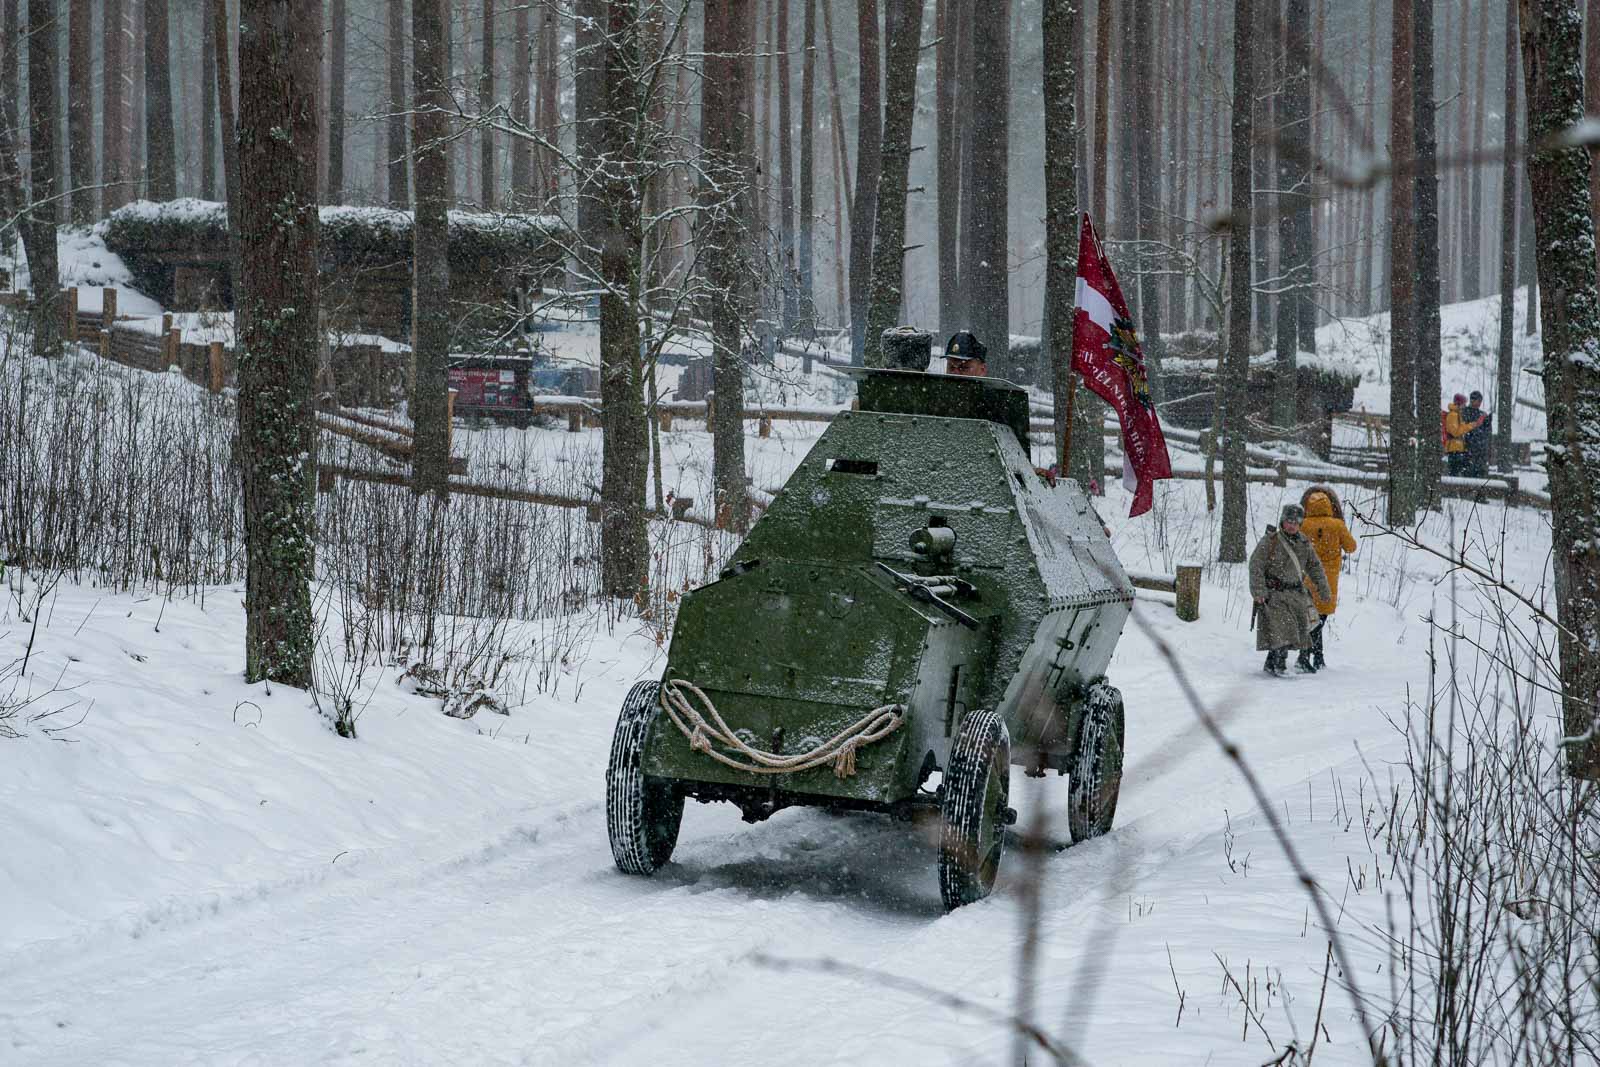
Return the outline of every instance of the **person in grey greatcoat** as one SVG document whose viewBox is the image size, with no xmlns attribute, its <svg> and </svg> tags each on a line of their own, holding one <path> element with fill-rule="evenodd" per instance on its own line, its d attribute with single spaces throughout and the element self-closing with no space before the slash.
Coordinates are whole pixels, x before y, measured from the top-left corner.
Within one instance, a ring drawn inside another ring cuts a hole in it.
<svg viewBox="0 0 1600 1067">
<path fill-rule="evenodd" d="M 1298 504 L 1284 505 L 1278 527 L 1269 526 L 1249 559 L 1250 592 L 1254 602 L 1253 620 L 1256 630 L 1257 650 L 1268 652 L 1264 670 L 1280 677 L 1286 671 L 1288 650 L 1310 648 L 1312 631 L 1318 620 L 1315 604 L 1306 583 L 1310 582 L 1324 602 L 1332 598 L 1327 579 L 1313 544 L 1299 532 L 1305 512 Z"/>
</svg>

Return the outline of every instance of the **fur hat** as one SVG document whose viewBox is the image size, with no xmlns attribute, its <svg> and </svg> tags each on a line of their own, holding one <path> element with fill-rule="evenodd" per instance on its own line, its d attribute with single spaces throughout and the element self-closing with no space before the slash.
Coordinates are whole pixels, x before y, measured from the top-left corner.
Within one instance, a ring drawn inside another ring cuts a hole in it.
<svg viewBox="0 0 1600 1067">
<path fill-rule="evenodd" d="M 1304 519 L 1304 509 L 1298 504 L 1290 503 L 1283 506 L 1280 513 L 1280 525 L 1290 522 L 1299 523 Z"/>
<path fill-rule="evenodd" d="M 1325 484 L 1317 484 L 1309 487 L 1303 492 L 1300 503 L 1309 513 L 1311 497 L 1321 493 L 1331 504 L 1333 516 L 1341 521 L 1345 520 L 1342 503 L 1338 494 L 1333 488 Z"/>
</svg>

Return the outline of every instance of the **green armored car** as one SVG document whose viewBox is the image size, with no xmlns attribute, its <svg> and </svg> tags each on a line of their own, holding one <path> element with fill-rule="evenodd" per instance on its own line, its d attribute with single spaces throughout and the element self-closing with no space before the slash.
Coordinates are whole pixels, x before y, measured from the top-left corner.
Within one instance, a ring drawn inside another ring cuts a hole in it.
<svg viewBox="0 0 1600 1067">
<path fill-rule="evenodd" d="M 734 802 L 751 823 L 796 805 L 911 815 L 936 808 L 943 819 L 937 869 L 944 903 L 951 908 L 983 898 L 993 887 L 1014 810 L 1008 805 L 1010 766 L 1068 775 L 1068 826 L 1074 842 L 1110 830 L 1120 785 L 1124 732 L 1122 696 L 1103 676 L 1134 601 L 1133 592 L 1095 513 L 1074 481 L 1047 482 L 1030 461 L 1028 395 L 1003 380 L 926 373 L 911 367 L 859 371 L 858 409 L 837 415 L 715 581 L 685 596 L 662 679 L 639 682 L 627 696 L 616 726 L 607 774 L 608 829 L 615 862 L 624 873 L 651 874 L 671 858 L 686 800 Z"/>
</svg>

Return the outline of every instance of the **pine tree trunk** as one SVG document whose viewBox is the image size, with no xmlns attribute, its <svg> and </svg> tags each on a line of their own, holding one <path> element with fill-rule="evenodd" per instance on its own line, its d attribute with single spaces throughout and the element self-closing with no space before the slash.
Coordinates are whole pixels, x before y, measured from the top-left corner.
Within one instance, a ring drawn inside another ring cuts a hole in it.
<svg viewBox="0 0 1600 1067">
<path fill-rule="evenodd" d="M 1512 435 L 1515 378 L 1514 353 L 1515 328 L 1514 319 L 1518 250 L 1517 227 L 1519 177 L 1518 96 L 1518 33 L 1516 0 L 1504 0 L 1505 9 L 1503 143 L 1501 198 L 1501 234 L 1499 276 L 1500 293 L 1496 405 L 1496 449 L 1501 470 L 1508 473 L 1513 470 Z"/>
<path fill-rule="evenodd" d="M 202 31 L 202 69 L 201 130 L 200 199 L 210 201 L 217 199 L 216 180 L 216 160 L 217 136 L 216 105 L 217 101 L 216 32 L 214 8 L 210 0 L 201 0 Z"/>
<path fill-rule="evenodd" d="M 1093 148 L 1091 152 L 1092 168 L 1091 190 L 1092 210 L 1099 217 L 1101 232 L 1109 232 L 1108 173 L 1110 114 L 1110 56 L 1113 32 L 1113 0 L 1096 0 L 1096 26 Z"/>
<path fill-rule="evenodd" d="M 1256 0 L 1254 7 L 1256 21 L 1253 56 L 1255 67 L 1253 74 L 1257 95 L 1254 127 L 1265 134 L 1261 150 L 1254 153 L 1252 182 L 1254 187 L 1252 229 L 1255 278 L 1263 280 L 1271 278 L 1269 241 L 1271 213 L 1267 191 L 1272 183 L 1273 142 L 1277 132 L 1270 94 L 1275 83 L 1275 66 L 1273 58 L 1277 51 L 1278 22 L 1275 16 L 1279 0 Z M 1256 292 L 1253 297 L 1255 330 L 1263 336 L 1271 335 L 1273 300 L 1267 292 Z"/>
<path fill-rule="evenodd" d="M 1196 39 L 1191 0 L 1182 0 L 1181 21 L 1175 19 L 1174 49 L 1181 54 L 1178 83 L 1171 95 L 1175 120 L 1177 144 L 1173 159 L 1174 179 L 1173 223 L 1172 228 L 1174 246 L 1182 247 L 1188 244 L 1185 220 L 1193 217 L 1190 208 L 1191 171 L 1195 170 L 1190 158 L 1191 100 L 1196 95 L 1191 82 L 1191 57 Z M 1189 277 L 1180 270 L 1170 279 L 1168 300 L 1169 328 L 1175 333 L 1184 333 L 1189 327 L 1188 306 Z"/>
<path fill-rule="evenodd" d="M 1314 354 L 1317 348 L 1315 337 L 1317 306 L 1312 294 L 1316 284 L 1315 270 L 1317 238 L 1313 209 L 1314 177 L 1309 161 L 1312 153 L 1320 150 L 1315 137 L 1317 111 L 1311 99 L 1312 82 L 1310 75 L 1314 42 L 1320 47 L 1320 36 L 1311 36 L 1309 11 L 1304 10 L 1307 0 L 1290 0 L 1290 5 L 1299 20 L 1300 33 L 1295 32 L 1295 22 L 1289 22 L 1289 49 L 1287 53 L 1292 65 L 1290 85 L 1295 96 L 1294 109 L 1298 117 L 1296 139 L 1302 153 L 1302 162 L 1296 166 L 1298 193 L 1296 198 L 1294 218 L 1296 234 L 1296 298 L 1294 304 L 1296 314 L 1298 351 Z"/>
<path fill-rule="evenodd" d="M 580 173 L 574 175 L 576 190 L 576 217 L 580 239 L 587 245 L 595 246 L 598 193 L 593 187 L 599 169 L 595 163 L 600 153 L 598 123 L 604 106 L 603 68 L 598 28 L 604 25 L 607 14 L 604 0 L 576 0 L 574 7 L 577 53 L 573 80 L 574 84 L 575 142 Z"/>
<path fill-rule="evenodd" d="M 241 94 L 239 120 L 240 214 L 237 221 L 242 251 L 239 309 L 239 445 L 246 553 L 246 679 L 310 688 L 316 640 L 310 592 L 315 534 L 316 439 L 314 385 L 318 348 L 318 284 L 317 107 L 322 16 L 318 0 L 241 0 L 240 79 L 249 89 Z M 340 734 L 353 737 L 353 728 L 340 719 Z"/>
<path fill-rule="evenodd" d="M 1226 359 L 1218 368 L 1218 392 L 1222 410 L 1224 477 L 1224 501 L 1218 559 L 1223 562 L 1243 563 L 1247 550 L 1248 499 L 1246 477 L 1246 423 L 1245 400 L 1248 388 L 1252 309 L 1252 296 L 1253 144 L 1255 49 L 1249 29 L 1256 24 L 1251 0 L 1235 0 L 1231 140 L 1231 201 L 1228 270 L 1229 291 Z"/>
<path fill-rule="evenodd" d="M 1416 273 L 1415 336 L 1415 380 L 1416 414 L 1419 424 L 1431 418 L 1441 409 L 1441 366 L 1439 188 L 1436 158 L 1433 25 L 1433 0 L 1414 0 L 1413 42 L 1415 139 L 1416 147 L 1416 257 L 1410 267 Z M 1443 452 L 1431 435 L 1423 439 L 1420 424 L 1414 500 L 1418 506 L 1437 509 Z"/>
<path fill-rule="evenodd" d="M 1013 372 L 1009 348 L 1009 219 L 1008 214 L 1010 29 L 1012 0 L 995 0 L 973 21 L 974 93 L 970 106 L 974 122 L 971 155 L 973 185 L 971 239 L 962 268 L 962 285 L 968 296 L 970 328 L 988 348 L 990 368 L 1006 376 Z"/>
<path fill-rule="evenodd" d="M 489 114 L 495 106 L 496 98 L 495 60 L 496 46 L 495 7 L 494 0 L 483 0 L 481 44 L 482 65 L 479 83 L 479 106 L 481 114 Z M 480 132 L 480 165 L 481 207 L 486 211 L 496 211 L 499 201 L 496 168 L 496 132 L 487 124 Z"/>
<path fill-rule="evenodd" d="M 1049 328 L 1041 346 L 1050 374 L 1053 402 L 1056 467 L 1062 476 L 1075 478 L 1085 490 L 1096 473 L 1088 468 L 1089 449 L 1085 448 L 1083 461 L 1077 458 L 1075 447 L 1069 454 L 1069 432 L 1074 440 L 1085 430 L 1071 421 L 1072 398 L 1077 384 L 1071 365 L 1079 230 L 1077 156 L 1077 58 L 1080 28 L 1078 0 L 1045 0 L 1041 21 L 1042 39 L 1042 83 L 1044 109 L 1045 219 L 1046 234 L 1045 319 Z"/>
<path fill-rule="evenodd" d="M 548 144 L 559 143 L 561 131 L 559 60 L 557 48 L 557 29 L 555 13 L 546 8 L 541 12 L 539 92 L 538 124 L 542 135 Z M 535 154 L 535 170 L 541 185 L 541 196 L 544 202 L 553 204 L 560 193 L 560 174 L 558 160 L 554 152 L 547 149 Z"/>
<path fill-rule="evenodd" d="M 91 68 L 93 35 L 90 0 L 69 0 L 67 123 L 70 179 L 71 183 L 70 216 L 74 224 L 87 224 L 95 218 L 95 173 L 93 125 L 94 98 Z"/>
<path fill-rule="evenodd" d="M 510 91 L 511 120 L 522 130 L 532 130 L 532 110 L 530 84 L 533 67 L 533 43 L 529 5 L 519 3 L 514 6 L 514 55 Z M 516 137 L 512 139 L 509 200 L 512 207 L 519 207 L 527 203 L 531 195 L 532 169 L 532 146 L 525 137 Z"/>
<path fill-rule="evenodd" d="M 144 97 L 146 197 L 156 201 L 167 201 L 176 198 L 176 171 L 172 95 L 170 78 L 168 0 L 143 0 L 145 45 Z"/>
<path fill-rule="evenodd" d="M 789 0 L 778 0 L 778 83 L 774 95 L 778 100 L 778 268 L 779 326 L 785 339 L 792 334 L 799 313 L 795 303 L 795 199 L 794 120 L 789 99 L 790 74 L 789 65 Z"/>
<path fill-rule="evenodd" d="M 1462 272 L 1463 284 L 1462 299 L 1477 300 L 1482 293 L 1482 260 L 1483 226 L 1485 215 L 1483 190 L 1485 165 L 1471 167 L 1462 217 L 1465 225 L 1465 243 L 1463 251 Z M 1471 147 L 1474 155 L 1481 158 L 1485 148 L 1484 138 L 1485 114 L 1488 109 L 1486 89 L 1486 65 L 1490 2 L 1484 0 L 1479 4 L 1478 36 Z"/>
<path fill-rule="evenodd" d="M 854 188 L 851 164 L 845 138 L 845 126 L 837 64 L 837 56 L 832 25 L 832 0 L 819 0 L 822 7 L 825 42 L 828 60 L 831 110 L 838 167 L 843 182 L 844 219 L 848 224 L 852 218 L 853 202 L 851 194 Z M 845 248 L 835 247 L 835 260 L 842 263 L 845 258 Z M 845 308 L 841 303 L 839 318 L 841 325 L 844 320 Z"/>
<path fill-rule="evenodd" d="M 954 135 L 958 152 L 957 177 L 959 192 L 957 235 L 958 288 L 955 315 L 960 329 L 970 329 L 972 324 L 972 295 L 967 285 L 972 279 L 966 272 L 972 260 L 971 249 L 974 238 L 973 220 L 978 183 L 974 167 L 976 110 L 971 104 L 977 94 L 975 84 L 977 61 L 973 50 L 977 0 L 961 0 L 959 7 L 959 24 L 957 30 L 960 46 L 957 56 L 957 110 Z"/>
<path fill-rule="evenodd" d="M 229 15 L 226 0 L 204 0 L 211 5 L 213 25 L 217 28 L 217 47 L 213 54 L 216 76 L 217 100 L 223 175 L 222 197 L 228 211 L 230 240 L 230 284 L 236 295 L 240 269 L 240 252 L 237 221 L 240 217 L 239 199 L 242 194 L 239 166 L 234 82 Z M 237 308 L 237 299 L 228 301 Z"/>
<path fill-rule="evenodd" d="M 448 75 L 445 27 L 447 0 L 412 0 L 412 30 L 414 95 L 412 140 L 414 153 L 415 212 L 413 230 L 413 364 L 410 406 L 417 444 L 413 456 L 413 487 L 417 492 L 448 494 L 449 434 L 447 403 L 447 362 L 450 336 L 448 235 L 449 159 L 445 145 L 449 132 L 446 110 L 451 106 L 446 79 Z"/>
<path fill-rule="evenodd" d="M 1375 265 L 1378 249 L 1374 246 L 1377 227 L 1377 189 L 1373 186 L 1362 192 L 1363 210 L 1363 237 L 1360 294 L 1357 313 L 1363 316 L 1370 315 L 1374 309 Z M 1379 17 L 1377 0 L 1369 0 L 1369 20 L 1368 53 L 1371 58 L 1367 66 L 1366 100 L 1369 108 L 1376 109 L 1376 71 L 1378 66 L 1377 35 Z M 1369 137 L 1363 147 L 1364 154 L 1369 154 L 1374 150 Z"/>
<path fill-rule="evenodd" d="M 935 19 L 939 43 L 936 53 L 935 92 L 936 157 L 938 268 L 938 319 L 940 336 L 945 337 L 956 330 L 957 288 L 959 284 L 957 225 L 959 214 L 959 152 L 956 137 L 956 75 L 962 0 L 937 0 Z"/>
<path fill-rule="evenodd" d="M 636 192 L 644 179 L 639 170 L 645 146 L 636 140 L 644 89 L 636 80 L 642 63 L 641 24 L 634 0 L 610 0 L 600 42 L 604 97 L 596 131 L 599 147 L 610 162 L 600 183 L 599 242 L 603 287 L 600 302 L 601 391 L 605 422 L 602 440 L 601 532 L 602 588 L 607 596 L 638 598 L 647 585 L 649 553 L 646 535 L 645 501 L 648 443 L 639 332 L 642 286 L 641 205 Z"/>
<path fill-rule="evenodd" d="M 858 35 L 860 54 L 860 82 L 855 195 L 853 199 L 850 256 L 850 313 L 853 361 L 860 364 L 864 357 L 867 313 L 879 172 L 881 168 L 882 135 L 880 49 L 877 0 L 858 0 Z"/>
<path fill-rule="evenodd" d="M 1584 66 L 1586 115 L 1600 118 L 1600 0 L 1587 0 L 1584 43 Z M 1591 167 L 1589 182 L 1589 192 L 1592 217 L 1600 219 L 1600 167 Z M 1597 263 L 1600 263 L 1600 246 L 1596 247 Z"/>
<path fill-rule="evenodd" d="M 797 257 L 798 311 L 802 336 L 809 340 L 815 335 L 816 317 L 814 291 L 815 152 L 814 147 L 816 59 L 816 0 L 802 0 L 804 7 L 802 78 L 800 111 L 799 212 Z"/>
<path fill-rule="evenodd" d="M 451 0 L 441 0 L 440 24 L 442 28 L 441 43 L 441 80 L 447 94 L 450 108 L 454 110 L 453 92 L 458 83 L 454 62 L 456 54 L 453 41 L 455 16 Z M 445 191 L 444 202 L 447 210 L 456 206 L 458 182 L 457 171 L 465 154 L 464 146 L 459 138 L 451 138 L 445 142 Z M 443 129 L 447 135 L 451 128 L 449 120 L 445 118 Z"/>
<path fill-rule="evenodd" d="M 121 184 L 126 178 L 125 162 L 127 137 L 127 103 L 125 81 L 126 30 L 124 24 L 125 10 L 122 0 L 103 0 L 102 17 L 102 55 L 103 59 L 100 170 L 102 212 L 108 214 L 126 202 L 127 196 Z M 14 4 L 16 0 L 3 0 L 8 4 Z"/>
<path fill-rule="evenodd" d="M 1152 35 L 1151 0 L 1134 0 L 1133 33 L 1143 46 L 1134 50 L 1135 66 L 1132 89 L 1136 111 L 1134 130 L 1142 132 L 1133 137 L 1138 199 L 1136 234 L 1145 248 L 1151 248 L 1161 238 L 1159 177 L 1154 156 L 1160 140 L 1161 119 L 1152 62 L 1158 37 Z M 1164 398 L 1164 382 L 1160 370 L 1162 344 L 1160 334 L 1161 311 L 1157 276 L 1141 255 L 1139 262 L 1138 299 L 1137 309 L 1152 398 L 1158 402 Z"/>
<path fill-rule="evenodd" d="M 21 82 L 20 75 L 25 36 L 21 14 L 25 0 L 0 0 L 4 4 L 3 19 L 0 35 L 0 109 L 4 110 L 0 116 L 13 134 L 14 142 L 21 139 L 19 107 Z M 14 143 L 14 151 L 20 153 L 22 145 Z"/>
<path fill-rule="evenodd" d="M 32 325 L 34 353 L 48 357 L 58 355 L 61 343 L 58 257 L 56 235 L 58 217 L 59 159 L 57 136 L 60 120 L 56 90 L 57 60 L 57 33 L 36 31 L 40 27 L 57 27 L 58 0 L 27 0 L 29 36 L 27 52 L 30 179 L 28 215 L 21 227 L 34 296 Z"/>
<path fill-rule="evenodd" d="M 1600 373 L 1591 356 L 1600 342 L 1600 299 L 1597 295 L 1595 257 L 1577 252 L 1594 247 L 1595 227 L 1589 201 L 1591 158 L 1587 148 L 1558 146 L 1561 133 L 1583 115 L 1583 70 L 1580 53 L 1581 21 L 1576 0 L 1520 0 L 1520 28 L 1528 114 L 1529 174 L 1532 183 L 1539 283 L 1547 296 L 1540 309 L 1547 422 L 1549 489 L 1552 502 L 1552 562 L 1556 594 L 1565 734 L 1574 740 L 1565 744 L 1569 774 L 1589 780 L 1600 779 L 1600 716 L 1594 707 L 1600 688 L 1600 472 L 1592 468 L 1600 454 Z"/>
<path fill-rule="evenodd" d="M 326 192 L 324 203 L 342 204 L 345 198 L 344 189 L 346 127 L 345 122 L 346 97 L 347 16 L 345 0 L 330 0 L 328 44 L 330 53 L 329 66 Z"/>
<path fill-rule="evenodd" d="M 1275 424 L 1287 431 L 1297 423 L 1297 356 L 1302 347 L 1302 319 L 1310 307 L 1310 204 L 1309 69 L 1310 12 L 1308 0 L 1287 0 L 1284 9 L 1284 83 L 1278 99 L 1277 126 L 1282 144 L 1277 160 L 1278 212 L 1282 294 L 1278 299 L 1274 415 Z"/>
<path fill-rule="evenodd" d="M 1391 97 L 1390 142 L 1395 158 L 1390 190 L 1390 227 L 1389 278 L 1391 325 L 1389 485 L 1388 518 L 1391 525 L 1409 526 L 1414 522 L 1416 503 L 1415 484 L 1418 447 L 1436 447 L 1436 432 L 1418 410 L 1416 385 L 1417 329 L 1415 286 L 1417 242 L 1414 218 L 1416 207 L 1416 179 L 1413 92 L 1415 73 L 1412 60 L 1413 26 L 1413 0 L 1397 0 L 1393 5 L 1392 57 L 1393 88 Z"/>
<path fill-rule="evenodd" d="M 874 228 L 873 264 L 864 351 L 865 366 L 883 366 L 881 333 L 896 326 L 903 299 L 906 210 L 912 131 L 917 91 L 917 71 L 924 0 L 887 0 L 885 117 L 881 164 Z"/>
<path fill-rule="evenodd" d="M 405 72 L 405 0 L 386 0 L 387 30 L 387 63 L 386 67 L 388 96 L 387 143 L 387 200 L 392 207 L 407 209 L 411 206 L 407 143 L 407 114 L 410 102 L 406 91 Z"/>
<path fill-rule="evenodd" d="M 749 505 L 745 474 L 743 419 L 744 391 L 742 345 L 744 317 L 750 306 L 751 195 L 754 183 L 755 159 L 751 98 L 754 79 L 755 7 L 740 0 L 706 0 L 704 20 L 705 59 L 701 121 L 705 176 L 700 193 L 703 211 L 701 256 L 709 295 L 711 334 L 714 347 L 715 404 L 712 423 L 713 473 L 716 492 L 715 516 L 719 526 L 743 531 L 749 524 Z"/>
</svg>

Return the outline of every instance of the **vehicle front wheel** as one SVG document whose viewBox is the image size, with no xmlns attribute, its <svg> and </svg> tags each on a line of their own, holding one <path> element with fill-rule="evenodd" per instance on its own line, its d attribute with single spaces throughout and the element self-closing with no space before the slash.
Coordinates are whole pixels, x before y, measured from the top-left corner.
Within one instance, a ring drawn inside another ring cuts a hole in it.
<svg viewBox="0 0 1600 1067">
<path fill-rule="evenodd" d="M 616 866 L 625 874 L 650 875 L 669 860 L 677 842 L 685 797 L 666 783 L 644 775 L 642 761 L 651 730 L 661 715 L 658 703 L 659 681 L 642 681 L 633 686 L 625 700 L 616 724 L 607 772 L 607 819 L 610 844 Z"/>
<path fill-rule="evenodd" d="M 956 737 L 943 778 L 941 807 L 942 825 L 939 871 L 941 895 L 948 910 L 983 899 L 992 891 L 1002 857 L 1009 814 L 1009 736 L 1004 722 L 993 711 L 981 710 L 966 715 Z"/>
<path fill-rule="evenodd" d="M 1118 689 L 1102 681 L 1090 686 L 1085 698 L 1085 707 L 1070 768 L 1068 820 L 1070 835 L 1075 844 L 1109 832 L 1114 820 L 1122 775 L 1125 731 L 1123 699 Z"/>
</svg>

